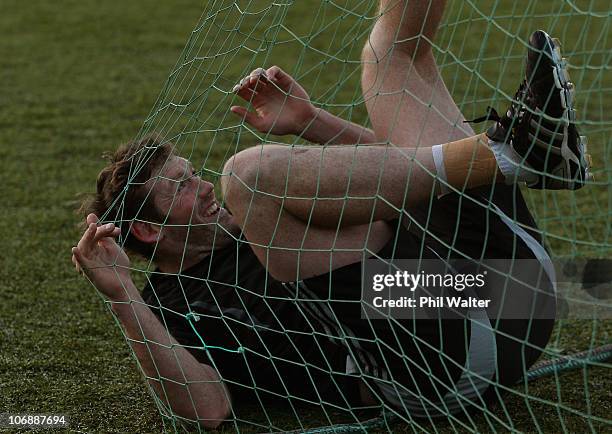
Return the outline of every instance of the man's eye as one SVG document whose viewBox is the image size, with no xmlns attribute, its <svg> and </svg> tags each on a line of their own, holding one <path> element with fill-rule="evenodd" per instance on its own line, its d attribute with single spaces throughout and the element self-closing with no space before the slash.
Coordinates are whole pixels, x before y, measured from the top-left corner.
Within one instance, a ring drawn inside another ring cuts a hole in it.
<svg viewBox="0 0 612 434">
<path fill-rule="evenodd" d="M 192 169 L 189 176 L 188 176 L 180 181 L 178 181 L 178 186 L 177 191 L 181 191 L 191 180 L 198 176 L 199 176 L 199 172 L 194 169 Z"/>
</svg>

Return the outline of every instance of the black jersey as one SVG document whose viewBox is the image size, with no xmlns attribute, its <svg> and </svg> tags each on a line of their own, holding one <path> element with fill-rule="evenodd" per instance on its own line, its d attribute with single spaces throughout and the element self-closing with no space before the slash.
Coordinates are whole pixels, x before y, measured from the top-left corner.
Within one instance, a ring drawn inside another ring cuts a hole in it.
<svg viewBox="0 0 612 434">
<path fill-rule="evenodd" d="M 447 387 L 458 381 L 467 353 L 470 326 L 466 321 L 402 321 L 395 328 L 387 321 L 370 321 L 361 319 L 361 261 L 321 276 L 296 283 L 282 283 L 274 280 L 260 263 L 246 241 L 240 240 L 230 247 L 217 250 L 198 264 L 178 274 L 153 273 L 143 291 L 144 300 L 177 341 L 184 346 L 201 362 L 214 366 L 230 390 L 233 400 L 253 403 L 278 398 L 313 404 L 328 403 L 348 409 L 353 408 L 359 403 L 358 381 L 380 379 L 386 383 L 399 382 L 405 390 L 420 390 L 423 396 L 434 397 L 440 394 L 438 386 Z M 399 237 L 390 241 L 379 254 L 387 258 L 415 255 L 417 239 L 396 222 Z M 198 321 L 189 320 L 190 313 L 196 314 Z M 426 367 L 428 375 L 423 375 L 422 367 Z M 445 358 L 438 357 L 443 350 Z M 440 380 L 432 383 L 432 377 Z"/>
<path fill-rule="evenodd" d="M 229 389 L 233 400 L 254 402 L 287 397 L 303 402 L 331 402 L 348 408 L 355 400 L 355 376 L 346 376 L 346 352 L 339 337 L 329 333 L 303 309 L 304 303 L 295 300 L 294 288 L 274 280 L 260 263 L 246 241 L 239 240 L 230 247 L 217 250 L 198 264 L 178 274 L 152 273 L 143 292 L 143 298 L 164 325 L 180 344 L 185 346 L 199 361 L 215 367 Z M 198 322 L 189 317 L 189 313 L 197 314 Z"/>
</svg>

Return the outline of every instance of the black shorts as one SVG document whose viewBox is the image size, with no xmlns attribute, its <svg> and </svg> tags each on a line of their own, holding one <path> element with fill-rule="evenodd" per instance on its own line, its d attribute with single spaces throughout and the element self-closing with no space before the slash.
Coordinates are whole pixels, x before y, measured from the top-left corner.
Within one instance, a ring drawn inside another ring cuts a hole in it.
<svg viewBox="0 0 612 434">
<path fill-rule="evenodd" d="M 315 299 L 326 300 L 324 310 L 330 322 L 340 326 L 344 335 L 348 354 L 347 371 L 351 369 L 366 382 L 372 394 L 392 407 L 415 417 L 433 417 L 460 413 L 471 408 L 471 403 L 482 404 L 494 397 L 498 385 L 513 386 L 536 360 L 547 343 L 554 323 L 554 314 L 546 319 L 490 319 L 485 310 L 473 310 L 464 319 L 362 319 L 360 306 L 361 284 L 361 263 L 356 263 L 304 281 L 303 293 Z M 383 258 L 406 259 L 439 259 L 441 253 L 399 224 L 397 234 L 377 255 Z M 546 251 L 538 243 L 517 233 L 515 253 L 520 258 L 534 258 Z M 546 291 L 552 291 L 552 277 L 547 283 Z"/>
</svg>

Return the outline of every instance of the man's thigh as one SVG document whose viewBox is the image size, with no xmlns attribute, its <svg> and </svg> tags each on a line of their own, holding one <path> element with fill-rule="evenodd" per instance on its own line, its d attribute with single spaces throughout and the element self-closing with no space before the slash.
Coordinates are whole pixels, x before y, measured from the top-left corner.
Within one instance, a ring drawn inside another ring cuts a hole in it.
<svg viewBox="0 0 612 434">
<path fill-rule="evenodd" d="M 336 229 L 322 228 L 297 219 L 281 207 L 277 207 L 267 199 L 259 199 L 243 225 L 243 232 L 259 260 L 276 279 L 283 281 L 296 281 L 328 273 L 332 270 L 363 260 L 364 252 L 376 252 L 385 244 L 391 235 L 390 230 L 385 222 L 380 221 L 369 224 L 350 226 Z"/>
<path fill-rule="evenodd" d="M 260 207 L 266 197 L 273 198 L 286 210 L 301 221 L 327 228 L 365 224 L 373 221 L 397 219 L 406 206 L 428 201 L 435 193 L 435 182 L 432 174 L 435 169 L 431 149 L 409 149 L 386 146 L 361 145 L 291 147 L 274 145 L 264 145 L 250 148 L 235 155 L 226 163 L 225 171 L 229 176 L 222 178 L 222 185 L 226 201 L 234 212 L 247 207 Z"/>
</svg>

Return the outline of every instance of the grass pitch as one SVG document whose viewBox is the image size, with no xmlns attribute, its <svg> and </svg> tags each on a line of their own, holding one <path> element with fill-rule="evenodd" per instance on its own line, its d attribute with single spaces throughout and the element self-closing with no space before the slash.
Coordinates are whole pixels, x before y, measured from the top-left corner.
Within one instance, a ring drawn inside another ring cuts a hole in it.
<svg viewBox="0 0 612 434">
<path fill-rule="evenodd" d="M 357 65 L 344 63 L 339 59 L 357 59 L 369 22 L 350 15 L 341 19 L 340 3 L 372 17 L 373 9 L 369 2 L 325 2 L 323 13 L 314 17 L 315 2 L 295 2 L 284 15 L 254 15 L 237 28 L 262 30 L 249 36 L 256 46 L 265 38 L 285 42 L 258 56 L 242 52 L 232 58 L 188 63 L 191 55 L 220 43 L 202 32 L 192 33 L 205 7 L 198 1 L 157 2 L 148 0 L 94 2 L 90 0 L 48 2 L 4 0 L 0 18 L 0 76 L 2 87 L 0 110 L 0 184 L 4 200 L 0 213 L 0 413 L 63 413 L 69 415 L 72 432 L 161 432 L 165 427 L 117 327 L 96 292 L 73 271 L 68 252 L 80 235 L 75 213 L 80 193 L 92 191 L 96 174 L 103 165 L 101 154 L 134 137 L 148 118 L 147 128 L 160 129 L 189 143 L 188 126 L 199 127 L 198 144 L 183 150 L 215 171 L 231 149 L 216 144 L 234 140 L 232 134 L 203 132 L 204 125 L 222 126 L 236 121 L 224 118 L 230 101 L 220 93 L 211 93 L 195 111 L 172 112 L 165 103 L 191 97 L 213 70 L 221 84 L 228 85 L 255 66 L 277 63 L 290 72 L 297 72 L 315 100 L 354 120 L 365 122 L 365 109 L 350 104 L 359 97 Z M 609 13 L 609 1 L 588 2 L 588 14 L 579 14 L 580 5 L 535 0 L 526 5 L 455 2 L 450 5 L 445 28 L 440 31 L 438 59 L 450 91 L 461 102 L 466 117 L 482 114 L 487 104 L 505 106 L 505 99 L 514 92 L 524 48 L 513 36 L 525 37 L 531 29 L 542 27 L 561 37 L 572 56 L 572 77 L 578 84 L 579 116 L 591 140 L 599 185 L 574 194 L 529 192 L 528 201 L 555 255 L 586 256 L 610 256 L 612 194 L 610 190 L 611 133 L 612 81 L 610 75 L 610 18 L 597 18 Z M 590 368 L 534 382 L 495 413 L 513 427 L 523 431 L 578 432 L 610 429 L 596 418 L 609 419 L 610 369 Z M 583 321 L 560 321 L 549 347 L 560 355 L 611 341 L 611 321 Z M 298 429 L 300 424 L 280 409 L 269 413 L 275 428 Z M 301 419 L 305 426 L 324 425 L 327 419 L 311 411 Z M 309 51 L 288 36 L 287 29 L 308 37 Z M 246 132 L 235 150 L 257 142 L 256 136 Z M 477 418 L 474 423 L 480 430 L 503 429 Z M 445 424 L 422 428 L 453 431 L 459 427 Z M 255 11 L 269 2 L 238 3 Z M 203 81 L 190 84 L 184 77 L 199 76 Z M 414 431 L 414 427 L 397 425 L 395 431 Z M 334 53 L 323 65 L 321 53 Z M 286 28 L 274 27 L 281 20 Z"/>
</svg>

